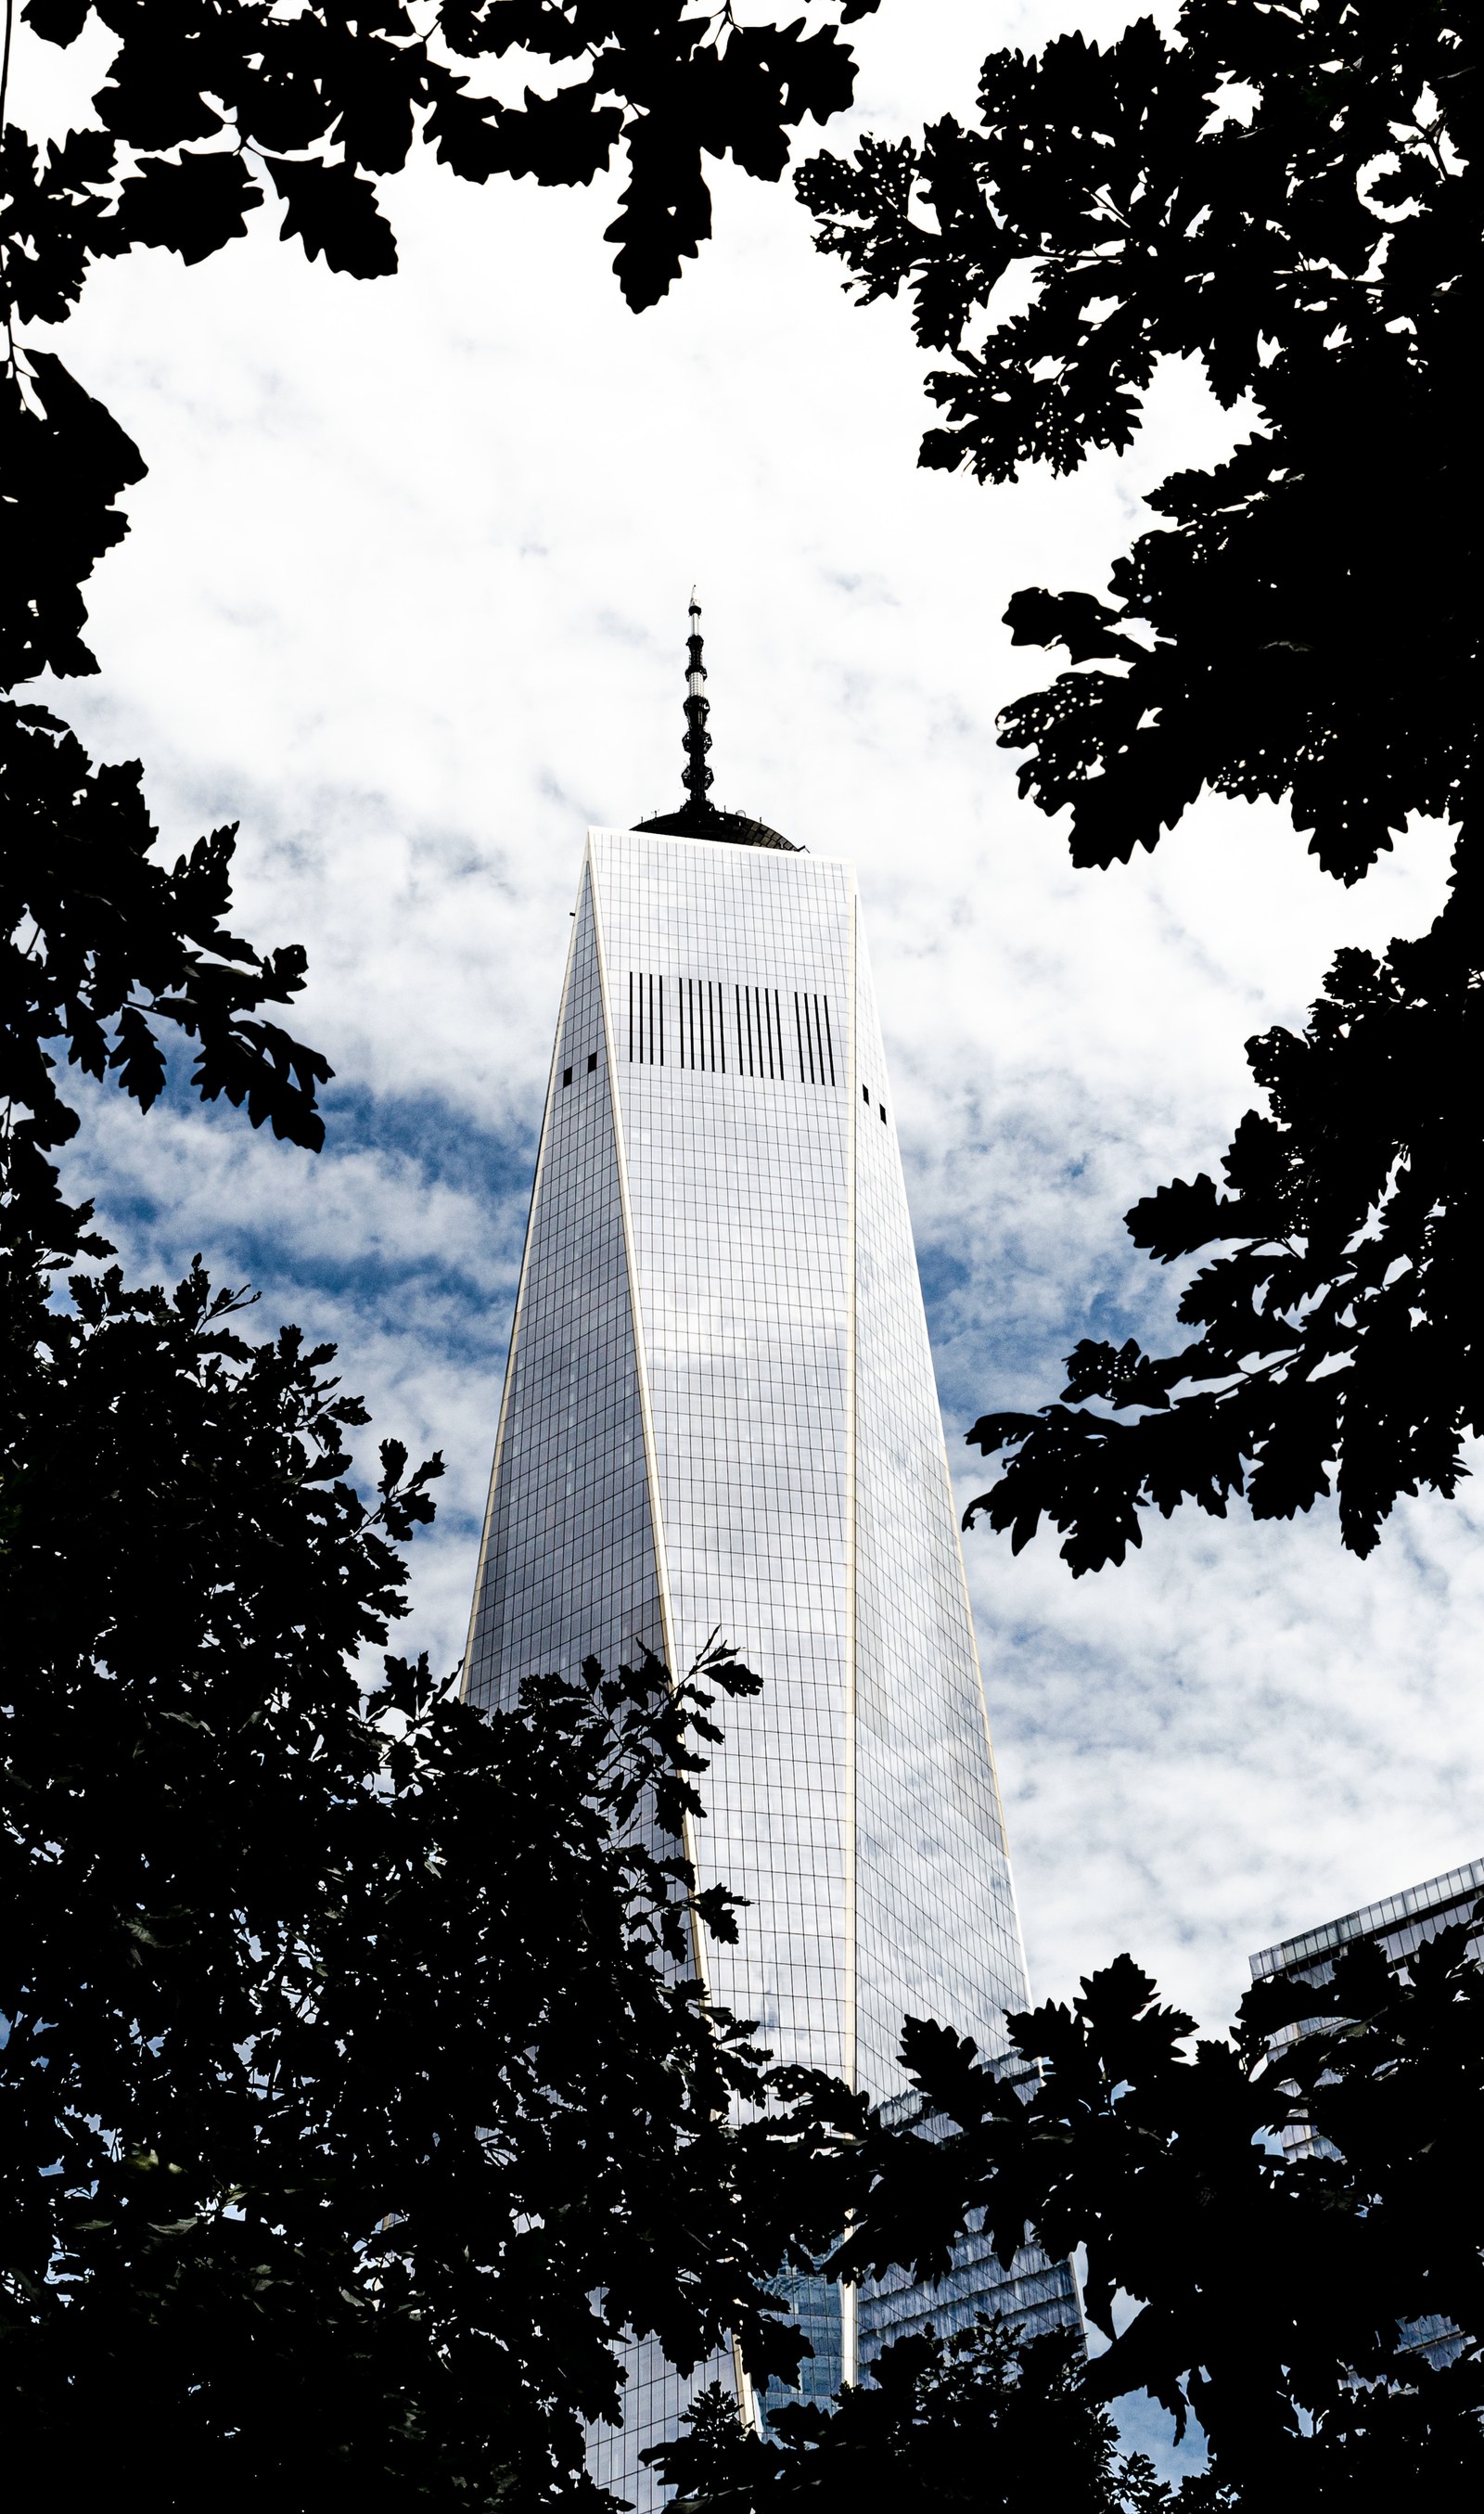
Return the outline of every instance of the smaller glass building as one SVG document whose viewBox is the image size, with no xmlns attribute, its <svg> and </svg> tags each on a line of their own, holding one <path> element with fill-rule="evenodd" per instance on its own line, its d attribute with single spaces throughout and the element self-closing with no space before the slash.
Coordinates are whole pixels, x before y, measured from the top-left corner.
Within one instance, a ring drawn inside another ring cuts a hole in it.
<svg viewBox="0 0 1484 2514">
<path fill-rule="evenodd" d="M 1318 1987 L 1332 1980 L 1338 1959 L 1347 1948 L 1364 1941 L 1376 1943 L 1389 1962 L 1402 1967 L 1420 1945 L 1446 1929 L 1470 1921 L 1484 1894 L 1484 1859 L 1479 1859 L 1301 1933 L 1253 1955 L 1249 1961 L 1254 1981 L 1281 1979 Z M 1461 2344 L 1453 2328 L 1437 2316 L 1404 2327 L 1404 2342 L 1434 2362 L 1450 2361 Z M 1305 2124 L 1285 2125 L 1282 2135 L 1285 2152 L 1292 2157 L 1334 2152 Z M 1298 2041 L 1326 2021 L 1315 2018 L 1289 2026 L 1275 2048 Z M 1482 1926 L 1468 1942 L 1470 1958 L 1484 1966 L 1484 1929 Z"/>
<path fill-rule="evenodd" d="M 1251 1956 L 1250 1968 L 1254 1981 L 1282 1978 L 1318 1986 L 1331 1981 L 1338 1957 L 1351 1945 L 1368 1940 L 1376 1942 L 1390 1963 L 1401 1964 L 1425 1940 L 1469 1919 L 1484 1894 L 1484 1859 L 1480 1859 L 1296 1935 Z M 1484 1964 L 1483 1930 L 1471 1941 L 1470 1954 Z M 1308 2134 L 1300 2127 L 1284 2136 L 1301 2147 Z M 1308 2029 L 1302 2023 L 1289 2030 L 1295 2039 Z"/>
</svg>

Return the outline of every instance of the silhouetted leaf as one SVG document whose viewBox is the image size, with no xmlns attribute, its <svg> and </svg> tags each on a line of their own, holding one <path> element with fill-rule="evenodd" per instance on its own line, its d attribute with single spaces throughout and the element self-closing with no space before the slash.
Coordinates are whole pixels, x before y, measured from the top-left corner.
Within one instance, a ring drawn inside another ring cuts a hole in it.
<svg viewBox="0 0 1484 2514">
<path fill-rule="evenodd" d="M 526 91 L 523 108 L 507 109 L 454 96 L 442 101 L 429 119 L 428 135 L 437 141 L 439 157 L 465 179 L 482 182 L 492 173 L 534 178 L 543 185 L 587 183 L 608 164 L 622 132 L 622 107 L 599 103 L 600 83 L 595 78 L 582 85 L 565 87 L 546 100 Z"/>
<path fill-rule="evenodd" d="M 281 230 L 283 237 L 300 236 L 308 260 L 323 255 L 329 267 L 363 279 L 389 275 L 397 268 L 396 244 L 390 225 L 381 213 L 374 184 L 345 166 L 326 164 L 317 160 L 292 161 L 267 157 L 264 162 L 275 188 L 287 204 Z"/>
<path fill-rule="evenodd" d="M 140 172 L 121 186 L 118 217 L 131 241 L 146 246 L 162 246 L 177 253 L 188 265 L 207 258 L 231 239 L 246 234 L 246 212 L 260 205 L 263 197 L 238 155 L 219 152 L 204 153 L 184 151 L 179 163 L 147 157 L 139 160 Z"/>
<path fill-rule="evenodd" d="M 114 504 L 122 490 L 145 475 L 139 450 L 109 414 L 78 385 L 55 353 L 32 348 L 25 353 L 28 381 L 15 368 L 0 377 L 0 690 L 49 669 L 60 673 L 92 672 L 98 667 L 78 634 L 86 616 L 80 590 L 98 557 L 124 536 L 128 525 Z"/>
</svg>

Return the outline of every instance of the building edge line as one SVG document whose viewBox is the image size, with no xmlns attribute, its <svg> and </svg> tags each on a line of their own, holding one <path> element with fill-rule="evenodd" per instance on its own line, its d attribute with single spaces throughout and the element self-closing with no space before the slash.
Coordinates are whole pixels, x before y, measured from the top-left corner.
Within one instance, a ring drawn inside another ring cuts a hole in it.
<svg viewBox="0 0 1484 2514">
<path fill-rule="evenodd" d="M 460 1673 L 460 1699 L 467 1699 L 473 1638 L 483 1597 L 495 1501 L 527 1293 L 531 1255 L 531 1229 L 548 1148 L 554 1103 L 556 1067 L 563 1040 L 581 920 L 583 883 L 588 877 L 585 860 L 570 938 L 548 1073 L 548 1083 L 524 1232 L 521 1264 L 508 1345 L 498 1424 L 462 1663 Z"/>
<path fill-rule="evenodd" d="M 845 2009 L 843 2043 L 844 2075 L 853 2090 L 859 2084 L 858 1839 L 857 1794 L 859 1486 L 858 1464 L 858 1177 L 859 1118 L 857 1110 L 859 1015 L 858 928 L 859 885 L 853 867 L 850 881 L 849 927 L 847 1082 L 849 1120 L 847 1155 L 847 1346 L 846 1503 L 846 1643 L 845 1758 L 843 1821 Z M 859 2378 L 859 2291 L 843 2281 L 839 2287 L 842 2381 L 855 2385 Z"/>
<path fill-rule="evenodd" d="M 1026 1999 L 1030 1998 L 1030 1981 L 1002 1789 L 987 1704 L 987 1695 L 969 1584 L 941 1404 L 938 1417 L 939 1440 L 948 1511 L 949 1528 L 958 1568 L 974 1662 L 988 1758 L 1000 1826 L 1001 1843 L 1010 1891 L 1011 1908 Z"/>
</svg>

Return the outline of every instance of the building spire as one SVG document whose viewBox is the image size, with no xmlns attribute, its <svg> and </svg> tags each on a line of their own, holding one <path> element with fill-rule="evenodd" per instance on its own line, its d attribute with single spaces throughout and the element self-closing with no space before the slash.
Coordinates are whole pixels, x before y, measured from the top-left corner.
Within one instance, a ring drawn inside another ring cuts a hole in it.
<svg viewBox="0 0 1484 2514">
<path fill-rule="evenodd" d="M 690 598 L 684 745 L 686 763 L 682 779 L 686 797 L 678 811 L 657 814 L 635 825 L 638 831 L 797 852 L 792 843 L 749 815 L 718 808 L 708 796 L 714 776 L 705 759 L 713 745 L 707 727 L 709 705 L 703 690 L 707 672 L 702 658 L 700 605 L 693 586 Z"/>
<path fill-rule="evenodd" d="M 709 708 L 702 686 L 707 676 L 702 658 L 702 638 L 700 628 L 701 610 L 693 585 L 689 607 L 691 628 L 688 640 L 687 694 L 684 710 L 687 729 L 683 740 L 688 761 L 682 779 L 692 806 L 703 813 L 711 809 L 706 793 L 713 782 L 713 774 L 704 757 L 711 748 L 711 737 L 706 729 Z"/>
</svg>

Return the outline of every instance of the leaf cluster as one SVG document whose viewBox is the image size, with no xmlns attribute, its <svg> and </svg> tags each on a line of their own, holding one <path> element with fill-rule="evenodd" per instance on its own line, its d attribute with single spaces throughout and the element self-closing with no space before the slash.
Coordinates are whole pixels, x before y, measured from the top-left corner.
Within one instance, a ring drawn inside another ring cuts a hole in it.
<svg viewBox="0 0 1484 2514">
<path fill-rule="evenodd" d="M 264 1012 L 290 1003 L 304 986 L 305 955 L 298 945 L 259 951 L 228 928 L 234 828 L 216 830 L 168 870 L 153 855 L 157 835 L 142 799 L 139 762 L 95 765 L 72 731 L 47 709 L 0 695 L 0 1235 L 24 1276 L 29 1251 L 67 1261 L 106 1244 L 85 1231 L 90 1208 L 63 1204 L 50 1155 L 77 1133 L 77 1114 L 61 1090 L 56 1048 L 64 1045 L 66 1065 L 101 1080 L 108 1073 L 144 1109 L 164 1088 L 171 1038 L 194 1041 L 193 1085 L 206 1100 L 223 1098 L 283 1138 L 316 1150 L 324 1138 L 317 1092 L 332 1073 L 327 1061 Z M 86 615 L 82 588 L 95 563 L 128 529 L 116 501 L 145 470 L 130 437 L 51 352 L 35 350 L 0 371 L 0 692 L 40 676 L 92 673 L 97 662 L 81 637 Z"/>
<path fill-rule="evenodd" d="M 1225 465 L 1174 476 L 1148 502 L 1166 521 L 1113 569 L 1114 606 L 1082 594 L 1019 593 L 1008 615 L 1017 642 L 1067 648 L 1074 670 L 1005 711 L 1006 743 L 1033 751 L 1021 783 L 1048 812 L 1071 806 L 1073 860 L 1100 867 L 1153 845 L 1202 790 L 1288 798 L 1326 869 L 1353 881 L 1412 813 L 1452 810 L 1476 707 L 1474 627 L 1458 529 L 1468 535 L 1470 315 L 1480 256 L 1475 33 L 1466 12 L 1395 0 L 1188 0 L 1170 39 L 1143 20 L 1104 50 L 1071 34 L 1034 58 L 1002 52 L 984 64 L 977 128 L 944 118 L 917 144 L 863 142 L 854 161 L 816 157 L 796 179 L 823 250 L 844 257 L 866 299 L 910 288 L 920 341 L 953 359 L 928 385 L 947 420 L 924 441 L 923 462 L 1010 481 L 1028 461 L 1069 471 L 1094 448 L 1130 445 L 1159 358 L 1196 359 L 1223 407 L 1249 398 L 1262 424 Z M 1034 283 L 1028 308 L 995 318 L 994 292 L 1014 267 Z"/>
<path fill-rule="evenodd" d="M 253 1123 L 313 1150 L 324 1140 L 316 1087 L 331 1077 L 327 1061 L 262 1013 L 263 1006 L 289 1003 L 304 985 L 305 955 L 298 945 L 261 953 L 226 929 L 235 828 L 216 830 L 168 870 L 151 857 L 156 834 L 141 798 L 140 762 L 95 767 L 70 730 L 45 709 L 0 700 L 0 804 L 7 830 L 0 892 L 0 1088 L 10 1112 L 4 1165 L 9 1237 L 75 1255 L 86 1211 L 61 1203 L 56 1170 L 44 1156 L 77 1133 L 78 1113 L 60 1093 L 52 1042 L 65 1043 L 66 1063 L 100 1081 L 110 1075 L 142 1109 L 150 1107 L 166 1083 L 166 1042 L 176 1034 L 196 1042 L 192 1082 L 203 1098 L 245 1107 Z"/>
<path fill-rule="evenodd" d="M 822 2152 L 862 2108 L 840 2088 L 773 2071 L 745 2026 L 702 2001 L 698 1943 L 737 1930 L 725 1889 L 700 1891 L 681 1848 L 721 1696 L 757 1684 L 719 1642 L 680 1683 L 657 1663 L 528 1684 L 516 1709 L 482 1718 L 418 1662 L 388 1656 L 376 1685 L 361 1673 L 404 1611 L 402 1545 L 429 1518 L 440 1464 L 384 1441 L 376 1495 L 357 1491 L 346 1438 L 367 1416 L 294 1328 L 258 1341 L 197 1263 L 176 1292 L 128 1289 L 118 1269 L 72 1276 L 70 1308 L 52 1294 L 57 1268 L 111 1253 L 48 1158 L 77 1131 L 64 1068 L 154 1103 L 176 1039 L 194 1043 L 193 1086 L 313 1151 L 329 1065 L 271 1016 L 303 988 L 301 949 L 258 950 L 230 929 L 231 829 L 163 865 L 133 763 L 100 767 L 46 708 L 0 702 L 3 1302 L 0 1306 L 0 1871 L 9 1921 L 0 1979 L 0 2368 L 18 2471 L 73 2502 L 142 2467 L 161 2505 L 605 2505 L 583 2463 L 584 2422 L 622 2414 L 622 2341 L 649 2333 L 682 2367 L 736 2333 L 762 2374 L 792 2375 L 802 2344 L 773 2282 L 826 2250 L 841 2222 Z M 0 313 L 7 323 L 63 320 L 93 264 L 140 245 L 200 262 L 232 239 L 270 190 L 308 256 L 364 278 L 396 266 L 378 188 L 421 137 L 457 175 L 583 182 L 626 147 L 630 180 L 613 234 L 629 302 L 653 303 L 709 228 L 704 152 L 776 180 L 798 121 L 848 101 L 854 66 L 835 30 L 872 0 L 783 28 L 582 0 L 452 0 L 443 10 L 286 8 L 259 0 L 29 0 L 32 32 L 65 46 L 97 16 L 117 41 L 93 130 L 39 150 L 15 128 L 0 134 Z M 145 470 L 130 438 L 50 352 L 12 345 L 0 373 L 0 688 L 98 669 L 83 637 L 87 578 L 127 528 L 119 500 Z M 482 62 L 555 70 L 556 89 L 512 107 L 475 91 Z"/>
<path fill-rule="evenodd" d="M 715 1701 L 756 1683 L 720 1647 L 676 1686 L 658 1663 L 528 1684 L 517 1710 L 482 1718 L 417 1663 L 390 1657 L 369 1692 L 356 1668 L 405 1611 L 400 1543 L 430 1515 L 436 1457 L 409 1476 L 400 1444 L 383 1445 L 381 1493 L 368 1505 L 348 1481 L 347 1433 L 367 1418 L 297 1332 L 246 1337 L 240 1296 L 213 1291 L 198 1265 L 174 1294 L 125 1290 L 116 1269 L 77 1278 L 70 1312 L 41 1305 L 7 1350 L 0 1569 L 0 1876 L 9 1919 L 1 1971 L 0 2386 L 34 2465 L 69 2495 L 145 2459 L 161 2504 L 273 2494 L 284 2502 L 603 2503 L 582 2478 L 582 2419 L 619 2413 L 619 2335 L 654 2331 L 673 2363 L 694 2363 L 735 2330 L 760 2368 L 791 2373 L 799 2345 L 767 2283 L 794 2244 L 828 2242 L 812 2148 L 744 2027 L 702 2007 L 690 1955 L 692 1928 L 728 1923 L 722 1898 L 702 1899 L 664 1827 L 691 1805 Z"/>
<path fill-rule="evenodd" d="M 856 2156 L 853 2227 L 830 2266 L 858 2278 L 908 2259 L 922 2278 L 943 2276 L 958 2234 L 982 2223 L 1007 2264 L 1030 2232 L 1056 2257 L 1086 2248 L 1086 2306 L 1109 2343 L 1081 2378 L 1091 2401 L 1144 2389 L 1183 2425 L 1193 2413 L 1209 2441 L 1210 2469 L 1180 2492 L 1191 2507 L 1259 2506 L 1278 2514 L 1392 2491 L 1462 2509 L 1484 2479 L 1484 2186 L 1478 2164 L 1484 2120 L 1484 1982 L 1464 1926 L 1424 1943 L 1403 1974 L 1368 1943 L 1341 1958 L 1328 1983 L 1262 1982 L 1244 1999 L 1232 2039 L 1187 2047 L 1194 2021 L 1157 2002 L 1154 1983 L 1126 1956 L 1083 1981 L 1078 1999 L 1009 2019 L 1014 2056 L 999 2068 L 981 2065 L 974 2045 L 943 2028 L 909 2019 L 902 2052 L 924 2108 L 915 2133 L 874 2120 Z M 1419 2331 L 1445 2334 L 1444 2346 L 1419 2344 Z"/>
<path fill-rule="evenodd" d="M 18 130 L 7 133 L 0 185 L 9 196 L 0 226 L 9 305 L 20 319 L 59 320 L 77 297 L 89 263 L 140 245 L 166 248 L 194 264 L 243 233 L 267 185 L 283 206 L 280 232 L 334 268 L 369 279 L 396 269 L 396 242 L 377 188 L 422 141 L 458 178 L 480 184 L 499 173 L 560 185 L 586 184 L 623 150 L 629 177 L 610 237 L 623 293 L 636 307 L 661 298 L 711 229 L 702 157 L 729 155 L 750 175 L 776 182 L 789 157 L 790 134 L 809 115 L 822 122 L 850 103 L 855 62 L 836 26 L 870 13 L 877 0 L 850 0 L 785 26 L 740 23 L 730 8 L 691 15 L 675 0 L 449 0 L 429 11 L 381 0 L 369 7 L 281 7 L 267 0 L 26 0 L 23 19 L 41 40 L 67 47 L 96 18 L 117 41 L 107 80 L 94 100 L 103 131 L 73 133 L 42 154 Z M 554 82 L 506 104 L 474 82 L 492 61 Z"/>
<path fill-rule="evenodd" d="M 41 675 L 92 673 L 83 588 L 96 563 L 128 530 L 119 498 L 145 475 L 139 448 L 52 352 L 15 343 L 14 324 L 64 320 L 92 265 L 143 246 L 168 249 L 195 264 L 246 232 L 246 217 L 271 190 L 284 206 L 280 231 L 332 268 L 369 279 L 396 268 L 396 245 L 377 190 L 421 140 L 458 176 L 478 183 L 501 172 L 554 185 L 585 182 L 626 149 L 630 177 L 613 228 L 622 286 L 635 307 L 661 298 L 710 228 L 706 153 L 777 181 L 798 123 L 849 103 L 855 64 L 837 25 L 869 13 L 876 0 L 852 0 L 783 27 L 685 14 L 680 0 L 454 0 L 430 13 L 387 0 L 357 10 L 245 0 L 28 0 L 23 20 L 39 40 L 65 48 L 95 20 L 115 41 L 107 77 L 93 101 L 102 126 L 40 147 L 13 124 L 0 129 L 0 317 L 9 338 L 0 375 L 0 693 Z M 4 996 L 7 1198 L 65 1261 L 83 1248 L 85 1211 L 62 1205 L 47 1155 L 76 1131 L 43 1042 L 65 1035 L 70 1061 L 95 1074 L 108 1067 L 143 1106 L 161 1089 L 172 1028 L 197 1042 L 195 1085 L 312 1149 L 323 1137 L 316 1093 L 330 1067 L 264 1011 L 301 989 L 304 954 L 294 945 L 261 954 L 226 930 L 232 830 L 217 831 L 168 872 L 153 863 L 137 764 L 97 768 L 54 715 L 0 706 L 0 805 L 7 823 Z M 494 64 L 556 74 L 558 85 L 508 105 L 471 83 Z"/>
<path fill-rule="evenodd" d="M 1060 1404 L 983 1417 L 968 1438 L 1012 1463 L 977 1510 L 1022 1544 L 1050 1518 L 1074 1573 L 1125 1559 L 1143 1509 L 1191 1501 L 1219 1516 L 1244 1490 L 1257 1516 L 1288 1516 L 1337 1488 L 1344 1542 L 1366 1553 L 1399 1492 L 1456 1489 L 1462 1435 L 1481 1427 L 1475 1323 L 1480 1136 L 1470 1093 L 1484 955 L 1477 853 L 1479 686 L 1471 370 L 1482 238 L 1477 21 L 1445 0 L 1187 0 L 1170 36 L 1144 20 L 1102 50 L 1079 35 L 985 63 L 975 127 L 944 119 L 919 144 L 863 142 L 852 161 L 819 157 L 797 179 L 825 251 L 844 257 L 864 299 L 910 289 L 919 338 L 951 361 L 929 381 L 946 422 L 925 439 L 922 461 L 1009 481 L 1027 461 L 1068 471 L 1094 448 L 1129 445 L 1159 358 L 1196 359 L 1223 407 L 1247 401 L 1257 425 L 1226 462 L 1172 476 L 1148 500 L 1159 520 L 1111 570 L 1112 599 L 1028 588 L 1008 608 L 1015 643 L 1064 650 L 1069 669 L 1003 711 L 1004 743 L 1026 752 L 1020 787 L 1047 813 L 1069 812 L 1073 861 L 1102 868 L 1154 845 L 1203 791 L 1285 801 L 1326 872 L 1354 882 L 1416 815 L 1448 819 L 1460 831 L 1448 907 L 1427 936 L 1376 956 L 1343 953 L 1302 1036 L 1274 1031 L 1248 1050 L 1271 1113 L 1246 1116 L 1225 1158 L 1227 1189 L 1177 1180 L 1128 1215 L 1135 1241 L 1162 1259 L 1213 1251 L 1180 1305 L 1196 1340 L 1169 1357 L 1083 1342 Z M 1012 272 L 1030 285 L 1024 311 L 998 313 L 995 293 Z"/>
<path fill-rule="evenodd" d="M 985 1415 L 967 1436 L 987 1454 L 1008 1453 L 999 1482 L 970 1507 L 1023 1546 L 1044 1515 L 1065 1533 L 1062 1553 L 1077 1575 L 1141 1544 L 1140 1511 L 1191 1501 L 1218 1518 L 1243 1492 L 1256 1518 L 1289 1518 L 1335 1490 L 1344 1544 L 1368 1555 L 1398 1497 L 1429 1487 L 1451 1496 L 1466 1470 L 1463 1440 L 1484 1430 L 1484 1390 L 1476 1327 L 1478 1261 L 1484 1235 L 1484 1157 L 1464 1080 L 1484 1054 L 1484 973 L 1474 942 L 1479 916 L 1461 869 L 1442 915 L 1420 941 L 1393 941 L 1386 954 L 1342 952 L 1301 1035 L 1276 1028 L 1249 1042 L 1248 1059 L 1269 1109 L 1245 1115 L 1223 1162 L 1224 1187 L 1205 1175 L 1164 1187 L 1130 1209 L 1126 1228 L 1162 1264 L 1206 1253 L 1178 1307 L 1195 1339 L 1168 1357 L 1085 1339 L 1068 1358 L 1063 1400 L 1035 1412 Z"/>
</svg>

